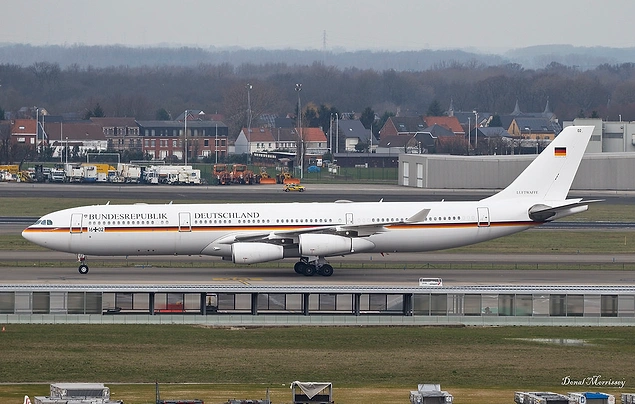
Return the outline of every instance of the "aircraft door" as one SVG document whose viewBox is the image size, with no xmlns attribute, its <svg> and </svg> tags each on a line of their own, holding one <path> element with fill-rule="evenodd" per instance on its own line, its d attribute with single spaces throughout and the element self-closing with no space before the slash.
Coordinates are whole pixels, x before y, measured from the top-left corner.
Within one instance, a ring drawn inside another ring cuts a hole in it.
<svg viewBox="0 0 635 404">
<path fill-rule="evenodd" d="M 346 213 L 346 224 L 353 224 L 353 213 Z"/>
<path fill-rule="evenodd" d="M 179 215 L 179 232 L 191 232 L 191 224 L 190 213 L 188 212 L 180 212 Z"/>
<path fill-rule="evenodd" d="M 82 226 L 83 214 L 79 213 L 73 213 L 71 216 L 70 229 L 70 233 L 73 234 L 78 234 L 82 233 Z"/>
<path fill-rule="evenodd" d="M 489 209 L 486 207 L 478 207 L 477 210 L 478 222 L 478 227 L 489 227 L 490 225 Z"/>
</svg>

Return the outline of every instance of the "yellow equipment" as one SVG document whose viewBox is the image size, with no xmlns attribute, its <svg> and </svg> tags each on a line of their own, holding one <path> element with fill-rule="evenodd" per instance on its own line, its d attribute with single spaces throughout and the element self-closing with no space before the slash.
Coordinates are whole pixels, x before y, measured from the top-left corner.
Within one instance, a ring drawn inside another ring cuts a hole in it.
<svg viewBox="0 0 635 404">
<path fill-rule="evenodd" d="M 283 167 L 281 173 L 276 175 L 276 179 L 278 184 L 299 184 L 300 180 L 296 178 L 293 177 L 289 171 L 288 167 Z"/>
<path fill-rule="evenodd" d="M 260 167 L 260 183 L 263 184 L 276 184 L 276 179 L 272 178 L 267 171 L 266 167 Z"/>
</svg>

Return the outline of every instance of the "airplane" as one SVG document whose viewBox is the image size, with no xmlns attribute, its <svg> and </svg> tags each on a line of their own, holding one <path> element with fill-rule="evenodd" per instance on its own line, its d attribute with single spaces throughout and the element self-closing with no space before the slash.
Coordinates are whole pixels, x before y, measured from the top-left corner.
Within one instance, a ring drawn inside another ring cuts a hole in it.
<svg viewBox="0 0 635 404">
<path fill-rule="evenodd" d="M 587 210 L 589 204 L 598 200 L 566 199 L 592 133 L 593 126 L 571 126 L 564 129 L 530 164 L 511 184 L 496 194 L 477 201 L 399 202 L 362 202 L 340 201 L 324 203 L 175 204 L 153 204 L 97 205 L 72 208 L 46 214 L 22 232 L 23 238 L 49 249 L 77 254 L 80 264 L 78 270 L 82 275 L 88 273 L 86 254 L 102 256 L 170 255 L 202 255 L 217 256 L 237 264 L 254 264 L 292 257 L 298 259 L 293 268 L 297 274 L 331 276 L 334 270 L 326 258 L 362 253 L 422 252 L 452 248 L 473 244 L 516 233 L 545 223 Z"/>
</svg>

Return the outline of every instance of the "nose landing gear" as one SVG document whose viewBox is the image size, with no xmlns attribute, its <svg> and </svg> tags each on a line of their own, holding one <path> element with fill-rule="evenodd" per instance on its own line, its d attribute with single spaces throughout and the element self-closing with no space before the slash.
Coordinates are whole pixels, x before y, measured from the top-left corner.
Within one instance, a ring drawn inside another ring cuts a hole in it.
<svg viewBox="0 0 635 404">
<path fill-rule="evenodd" d="M 85 262 L 86 258 L 85 255 L 81 254 L 78 254 L 77 257 L 80 264 L 78 268 L 78 272 L 83 275 L 87 274 L 89 272 L 89 268 L 87 264 Z"/>
</svg>

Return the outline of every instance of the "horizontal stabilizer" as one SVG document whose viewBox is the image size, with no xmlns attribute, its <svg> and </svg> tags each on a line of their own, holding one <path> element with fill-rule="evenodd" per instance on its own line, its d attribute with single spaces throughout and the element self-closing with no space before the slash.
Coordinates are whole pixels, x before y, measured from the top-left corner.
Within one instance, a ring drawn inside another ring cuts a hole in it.
<svg viewBox="0 0 635 404">
<path fill-rule="evenodd" d="M 529 210 L 529 217 L 536 222 L 542 222 L 551 221 L 561 217 L 567 216 L 571 214 L 588 210 L 588 204 L 604 201 L 600 200 L 577 201 L 553 207 L 542 204 L 533 205 Z"/>
</svg>

